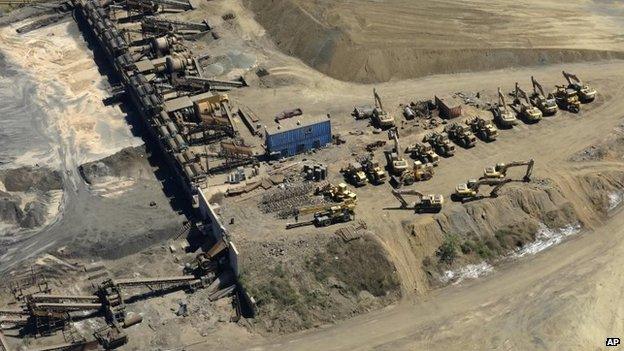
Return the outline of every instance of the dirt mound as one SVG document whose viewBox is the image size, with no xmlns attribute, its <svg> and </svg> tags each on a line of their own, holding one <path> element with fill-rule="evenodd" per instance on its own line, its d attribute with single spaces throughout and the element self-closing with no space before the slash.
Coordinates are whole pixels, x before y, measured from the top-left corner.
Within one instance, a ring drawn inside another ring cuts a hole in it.
<svg viewBox="0 0 624 351">
<path fill-rule="evenodd" d="M 61 190 L 62 188 L 62 177 L 59 171 L 43 167 L 24 166 L 19 168 L 0 171 L 0 179 L 3 183 L 7 191 L 20 192 L 40 191 Z"/>
<path fill-rule="evenodd" d="M 148 162 L 146 162 L 146 154 L 145 145 L 125 148 L 118 152 L 110 156 L 96 161 L 85 163 L 79 167 L 80 174 L 87 183 L 92 184 L 109 181 L 112 178 L 119 178 L 142 179 L 148 178 L 154 174 L 150 167 Z"/>
<path fill-rule="evenodd" d="M 566 6 L 566 17 L 552 15 L 560 12 L 560 5 L 553 1 L 534 2 L 520 12 L 513 10 L 514 4 L 500 4 L 496 6 L 478 1 L 452 1 L 448 2 L 395 0 L 380 2 L 361 1 L 339 2 L 288 0 L 273 1 L 269 7 L 264 1 L 246 0 L 246 5 L 256 13 L 256 17 L 282 51 L 302 59 L 307 64 L 332 77 L 346 81 L 371 82 L 418 77 L 425 75 L 496 69 L 511 67 L 587 61 L 616 58 L 624 58 L 624 52 L 609 39 L 621 31 L 613 21 L 605 20 L 597 27 L 587 14 L 587 8 L 580 5 Z M 575 24 L 576 29 L 585 26 L 596 30 L 582 32 L 572 38 L 568 35 L 570 25 L 564 19 L 577 16 L 580 22 Z M 594 16 L 608 17 L 597 12 Z"/>
<path fill-rule="evenodd" d="M 393 265 L 387 258 L 382 248 L 373 238 L 365 237 L 347 242 L 332 236 L 316 235 L 301 239 L 272 242 L 255 242 L 245 241 L 237 242 L 242 256 L 240 263 L 242 269 L 241 280 L 258 303 L 258 318 L 254 319 L 254 327 L 262 332 L 286 333 L 330 323 L 394 302 L 399 298 L 399 280 Z"/>
</svg>

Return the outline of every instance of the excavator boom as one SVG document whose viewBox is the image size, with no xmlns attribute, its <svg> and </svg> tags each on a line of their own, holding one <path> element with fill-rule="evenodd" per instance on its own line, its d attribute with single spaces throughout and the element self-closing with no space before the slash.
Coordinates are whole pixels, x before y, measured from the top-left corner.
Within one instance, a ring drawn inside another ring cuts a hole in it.
<svg viewBox="0 0 624 351">
<path fill-rule="evenodd" d="M 373 90 L 374 96 L 375 106 L 380 109 L 383 110 L 383 108 L 380 96 L 378 94 L 376 91 L 375 87 Z"/>
<path fill-rule="evenodd" d="M 541 94 L 541 96 L 546 97 L 546 95 L 540 83 L 532 76 L 531 75 L 532 86 L 533 84 L 533 89 L 536 94 Z"/>
</svg>

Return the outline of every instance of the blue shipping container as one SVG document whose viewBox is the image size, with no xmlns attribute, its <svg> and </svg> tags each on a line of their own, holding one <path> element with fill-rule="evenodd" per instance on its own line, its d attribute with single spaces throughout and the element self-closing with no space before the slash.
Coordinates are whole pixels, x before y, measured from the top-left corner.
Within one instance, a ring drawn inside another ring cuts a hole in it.
<svg viewBox="0 0 624 351">
<path fill-rule="evenodd" d="M 266 133 L 266 148 L 270 156 L 281 158 L 291 156 L 325 146 L 331 142 L 331 120 L 325 116 L 324 118 L 302 122 L 290 121 L 275 127 L 267 128 Z"/>
</svg>

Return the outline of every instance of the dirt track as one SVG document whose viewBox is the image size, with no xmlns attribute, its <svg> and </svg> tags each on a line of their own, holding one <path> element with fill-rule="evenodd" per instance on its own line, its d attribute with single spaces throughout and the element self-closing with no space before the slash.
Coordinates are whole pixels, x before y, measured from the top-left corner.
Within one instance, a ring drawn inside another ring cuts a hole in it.
<svg viewBox="0 0 624 351">
<path fill-rule="evenodd" d="M 507 350 L 560 350 L 601 349 L 606 337 L 621 335 L 624 330 L 622 319 L 624 312 L 620 304 L 624 280 L 621 268 L 624 263 L 624 244 L 623 236 L 624 213 L 619 213 L 605 226 L 532 258 L 500 268 L 497 272 L 484 279 L 459 287 L 449 287 L 414 302 L 405 302 L 401 305 L 360 317 L 326 329 L 287 337 L 277 342 L 249 349 L 257 351 L 266 350 L 480 350 L 486 349 Z"/>
</svg>

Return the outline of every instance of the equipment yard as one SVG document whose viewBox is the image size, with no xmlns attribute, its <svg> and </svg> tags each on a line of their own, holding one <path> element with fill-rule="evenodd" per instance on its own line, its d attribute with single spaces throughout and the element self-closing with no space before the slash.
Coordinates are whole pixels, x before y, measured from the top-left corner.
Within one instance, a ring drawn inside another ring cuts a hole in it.
<svg viewBox="0 0 624 351">
<path fill-rule="evenodd" d="M 596 349 L 608 337 L 623 336 L 622 311 L 616 306 L 624 283 L 621 272 L 624 183 L 624 6 L 610 1 L 572 1 L 564 7 L 558 1 L 371 1 L 227 0 L 78 0 L 32 5 L 12 3 L 0 20 L 0 92 L 16 105 L 1 107 L 7 146 L 0 165 L 0 277 L 7 283 L 0 287 L 0 350 L 233 350 Z M 22 115 L 30 116 L 28 128 L 21 125 Z"/>
</svg>

